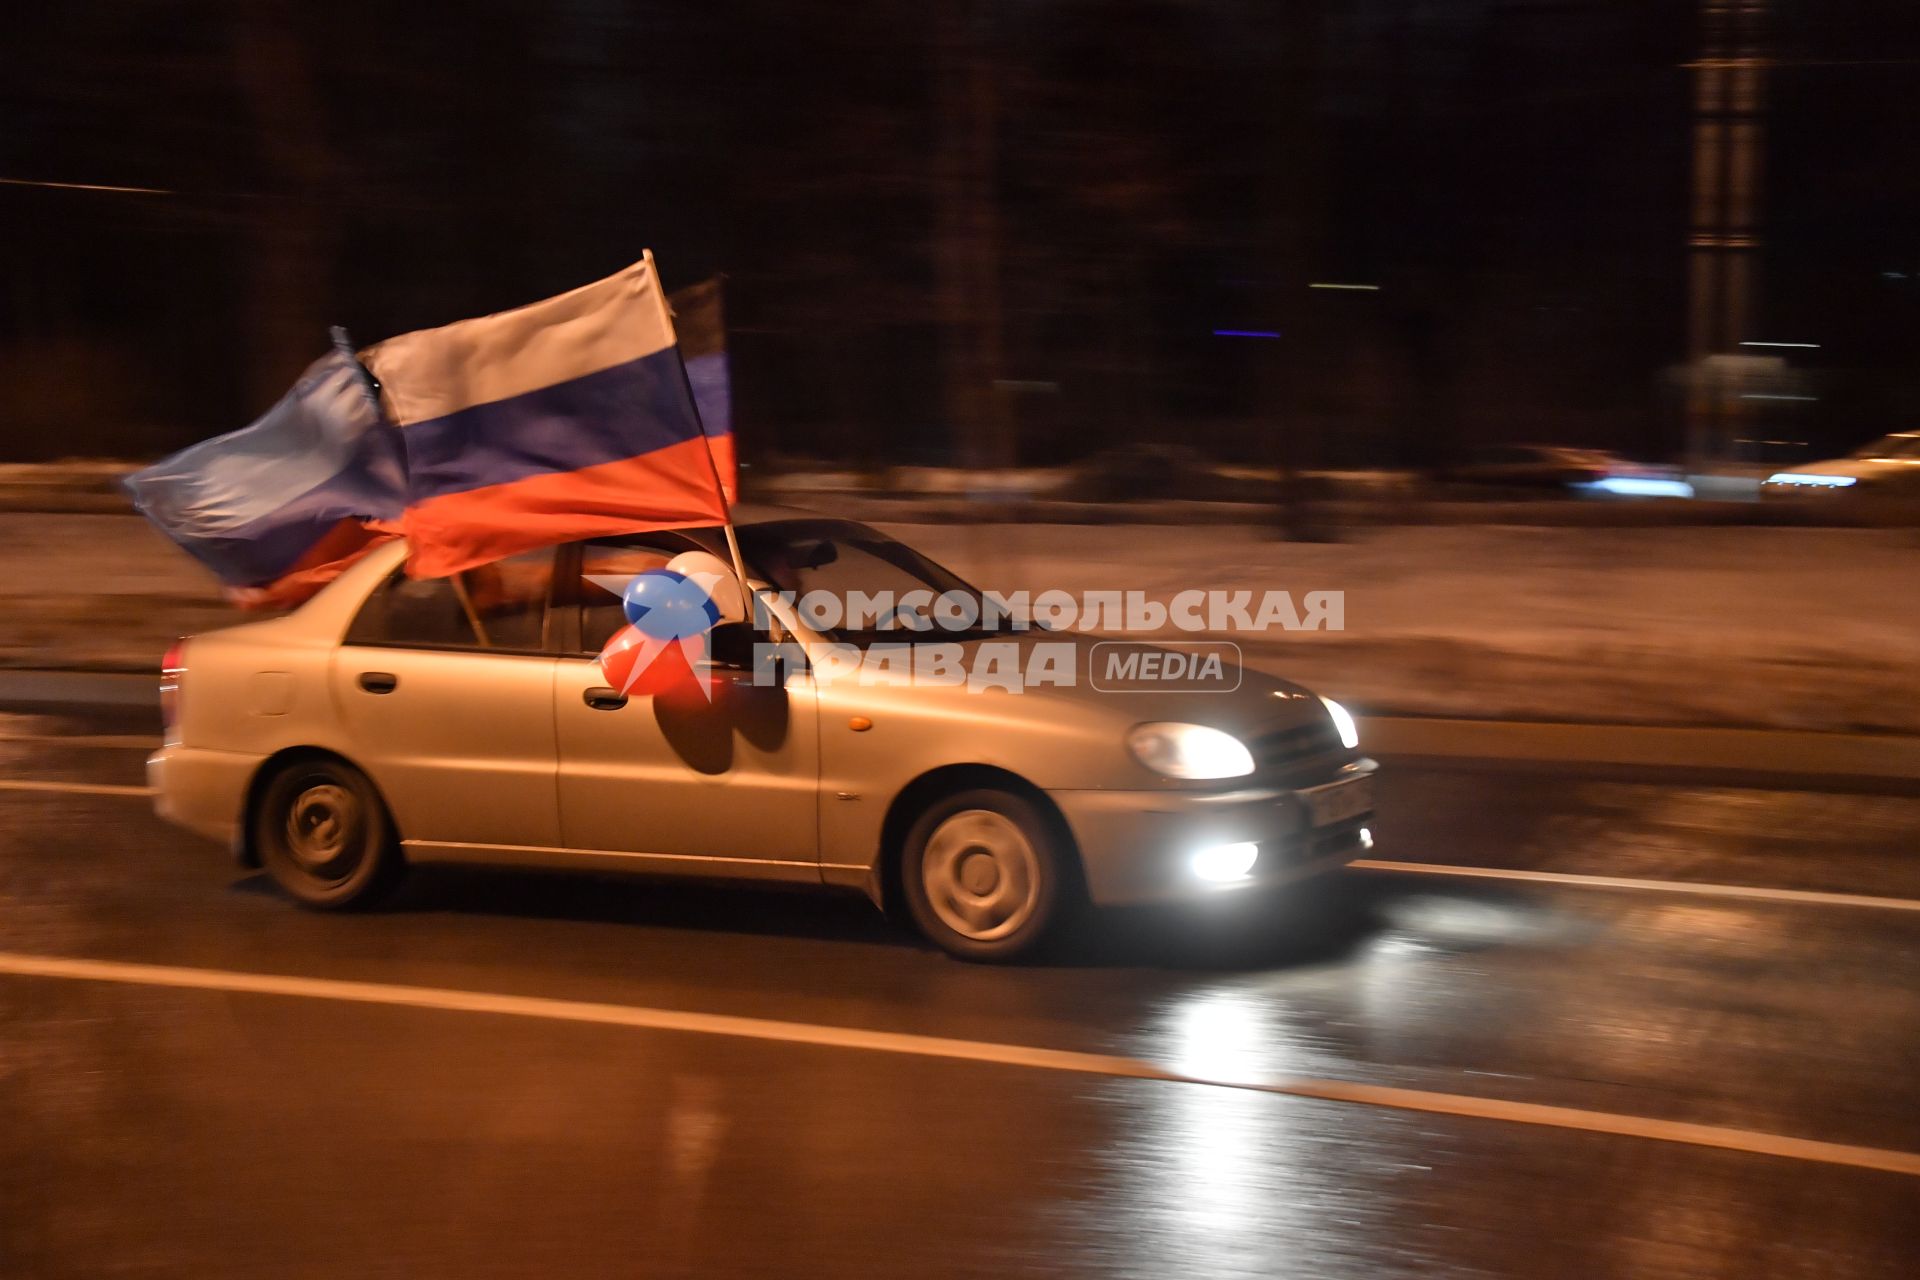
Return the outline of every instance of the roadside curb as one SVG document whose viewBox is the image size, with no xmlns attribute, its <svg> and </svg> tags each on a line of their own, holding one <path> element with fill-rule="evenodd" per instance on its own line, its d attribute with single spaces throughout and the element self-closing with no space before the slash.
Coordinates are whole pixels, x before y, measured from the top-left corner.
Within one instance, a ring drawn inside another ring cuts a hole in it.
<svg viewBox="0 0 1920 1280">
<path fill-rule="evenodd" d="M 81 704 L 98 706 L 159 708 L 158 668 L 151 672 L 75 671 L 20 669 L 0 669 L 0 703 L 32 706 Z"/>
<path fill-rule="evenodd" d="M 1920 779 L 1920 737 L 1761 729 L 1648 726 L 1590 723 L 1486 721 L 1413 717 L 1361 716 L 1362 740 L 1368 752 L 1390 756 L 1643 766 L 1874 779 Z"/>
</svg>

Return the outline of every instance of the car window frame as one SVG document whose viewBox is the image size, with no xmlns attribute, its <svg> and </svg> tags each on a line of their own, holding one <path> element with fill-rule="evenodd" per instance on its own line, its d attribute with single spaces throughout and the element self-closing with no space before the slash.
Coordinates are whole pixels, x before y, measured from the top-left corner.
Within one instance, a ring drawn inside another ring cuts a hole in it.
<svg viewBox="0 0 1920 1280">
<path fill-rule="evenodd" d="M 912 545 L 862 522 L 841 517 L 797 515 L 758 522 L 749 528 L 766 527 L 805 531 L 810 529 L 824 536 L 846 541 L 857 541 L 863 536 L 878 542 L 893 543 L 919 564 L 919 568 L 910 568 L 865 547 L 864 552 L 920 579 L 929 588 L 961 591 L 984 601 L 989 593 Z M 804 632 L 826 645 L 852 645 L 864 651 L 876 644 L 901 644 L 908 645 L 950 643 L 963 636 L 972 639 L 1014 636 L 1052 629 L 1028 615 L 1021 625 L 994 632 L 962 632 L 920 631 L 909 628 L 852 630 L 840 628 L 817 632 L 809 628 Z M 765 576 L 749 557 L 748 571 Z M 922 568 L 934 574 L 932 579 L 921 577 Z M 743 547 L 753 540 L 743 537 Z"/>
<path fill-rule="evenodd" d="M 487 656 L 543 657 L 548 658 L 562 656 L 556 647 L 557 617 L 555 598 L 561 565 L 560 548 L 545 548 L 554 553 L 545 595 L 541 605 L 541 634 L 544 638 L 542 647 L 500 646 L 477 643 L 447 643 L 387 638 L 375 639 L 354 638 L 353 633 L 365 611 L 398 580 L 403 579 L 407 570 L 404 563 L 382 578 L 366 595 L 348 622 L 339 642 L 342 647 L 471 654 Z M 457 575 L 442 575 L 449 579 Z"/>
</svg>

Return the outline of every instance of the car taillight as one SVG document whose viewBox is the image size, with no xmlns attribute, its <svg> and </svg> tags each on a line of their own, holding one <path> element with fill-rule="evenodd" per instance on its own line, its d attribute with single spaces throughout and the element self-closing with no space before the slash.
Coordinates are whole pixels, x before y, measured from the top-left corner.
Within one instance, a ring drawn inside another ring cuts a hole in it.
<svg viewBox="0 0 1920 1280">
<path fill-rule="evenodd" d="M 161 662 L 160 707 L 163 725 L 170 735 L 177 721 L 181 685 L 185 674 L 184 658 L 187 641 L 184 637 L 171 644 L 164 654 Z"/>
</svg>

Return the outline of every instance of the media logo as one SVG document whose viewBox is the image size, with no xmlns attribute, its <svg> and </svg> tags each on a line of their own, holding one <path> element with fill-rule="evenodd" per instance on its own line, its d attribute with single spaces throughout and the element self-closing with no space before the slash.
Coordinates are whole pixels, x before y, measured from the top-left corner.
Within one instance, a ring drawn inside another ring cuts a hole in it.
<svg viewBox="0 0 1920 1280">
<path fill-rule="evenodd" d="M 654 695 L 693 684 L 710 698 L 711 690 L 697 678 L 696 667 L 707 657 L 709 634 L 722 618 L 708 585 L 671 568 L 648 569 L 627 579 L 595 582 L 620 595 L 627 624 L 606 643 L 597 658 L 607 682 L 623 694 Z"/>
</svg>

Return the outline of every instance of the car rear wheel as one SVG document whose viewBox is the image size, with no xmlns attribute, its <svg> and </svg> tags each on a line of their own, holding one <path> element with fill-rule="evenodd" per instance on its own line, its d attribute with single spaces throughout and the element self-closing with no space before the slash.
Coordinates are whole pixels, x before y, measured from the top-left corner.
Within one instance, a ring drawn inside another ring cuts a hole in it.
<svg viewBox="0 0 1920 1280">
<path fill-rule="evenodd" d="M 1030 801 L 1008 791 L 974 790 L 945 798 L 929 807 L 911 827 L 905 843 L 902 882 L 909 909 L 922 934 L 952 955 L 971 960 L 1005 960 L 1026 953 L 1042 941 L 1060 914 L 1065 897 L 1065 863 L 1060 839 Z"/>
<path fill-rule="evenodd" d="M 344 909 L 373 901 L 399 878 L 401 863 L 386 808 L 370 780 L 357 769 L 339 760 L 317 757 L 292 762 L 270 778 L 254 815 L 253 839 L 262 864 L 279 886 L 303 905 L 323 909 Z"/>
</svg>

